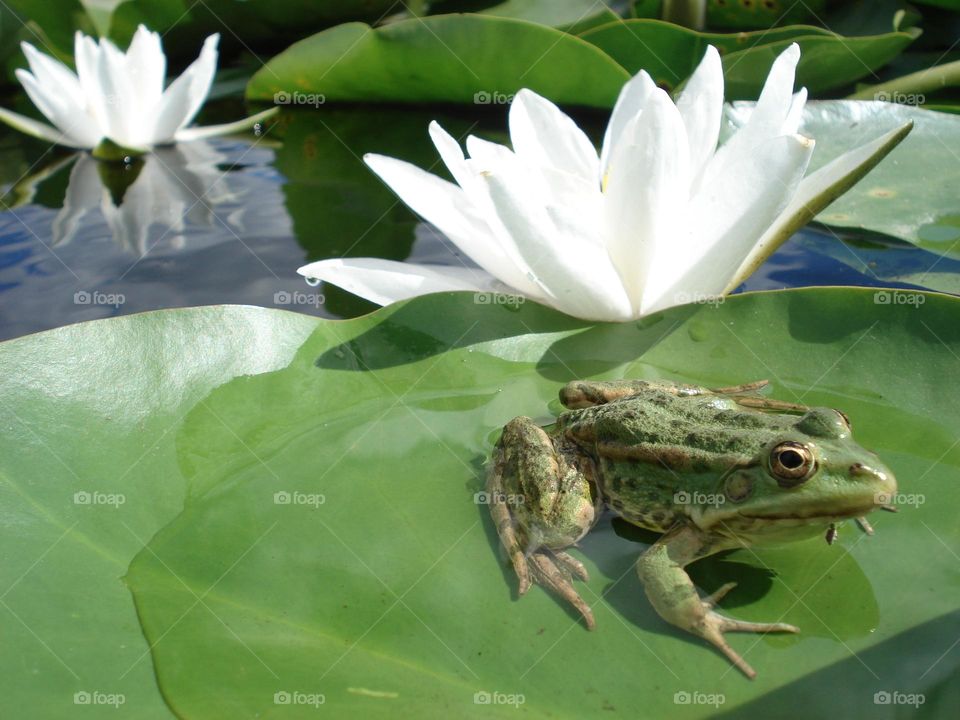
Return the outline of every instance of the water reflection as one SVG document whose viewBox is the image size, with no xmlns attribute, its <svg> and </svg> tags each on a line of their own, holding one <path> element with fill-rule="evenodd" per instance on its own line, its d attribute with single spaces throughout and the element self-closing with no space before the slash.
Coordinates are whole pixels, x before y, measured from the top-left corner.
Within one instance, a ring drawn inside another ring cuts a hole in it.
<svg viewBox="0 0 960 720">
<path fill-rule="evenodd" d="M 301 312 L 324 313 L 315 305 L 295 307 L 275 301 L 279 294 L 305 290 L 302 280 L 294 271 L 305 255 L 295 240 L 281 189 L 285 180 L 273 167 L 275 143 L 269 140 L 219 139 L 163 149 L 126 169 L 102 164 L 84 154 L 52 156 L 25 143 L 22 147 L 0 147 L 0 164 L 9 159 L 14 167 L 33 168 L 28 177 L 5 176 L 4 210 L 0 216 L 0 339 L 81 321 L 162 308 L 224 303 L 281 306 Z"/>
<path fill-rule="evenodd" d="M 86 153 L 78 153 L 72 168 L 62 208 L 52 223 L 53 247 L 65 245 L 74 239 L 85 217 L 98 209 L 109 228 L 114 242 L 121 248 L 139 257 L 145 256 L 158 242 L 167 242 L 172 248 L 183 249 L 188 227 L 197 226 L 212 228 L 218 223 L 229 232 L 243 232 L 243 208 L 232 209 L 224 215 L 216 211 L 227 203 L 236 203 L 249 189 L 236 182 L 221 167 L 228 157 L 209 142 L 197 141 L 161 149 L 128 165 L 103 163 Z"/>
</svg>

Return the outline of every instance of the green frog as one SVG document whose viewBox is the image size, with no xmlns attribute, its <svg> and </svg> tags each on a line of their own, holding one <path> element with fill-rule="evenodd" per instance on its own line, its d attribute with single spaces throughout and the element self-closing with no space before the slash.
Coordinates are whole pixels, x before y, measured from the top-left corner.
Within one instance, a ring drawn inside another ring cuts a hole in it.
<svg viewBox="0 0 960 720">
<path fill-rule="evenodd" d="M 797 627 L 781 622 L 759 623 L 732 619 L 713 610 L 736 583 L 728 583 L 702 599 L 684 568 L 690 563 L 718 552 L 763 543 L 799 539 L 822 533 L 832 542 L 838 521 L 854 518 L 869 533 L 873 532 L 863 515 L 876 508 L 895 510 L 886 502 L 897 490 L 894 476 L 878 457 L 854 442 L 848 417 L 838 410 L 777 401 L 756 393 L 767 381 L 716 389 L 664 381 L 627 380 L 604 382 L 571 382 L 560 391 L 560 400 L 568 410 L 546 429 L 523 416 L 507 423 L 497 444 L 487 485 L 490 512 L 519 581 L 520 596 L 536 582 L 575 606 L 591 630 L 595 624 L 590 606 L 577 594 L 572 578 L 588 579 L 586 567 L 568 552 L 595 524 L 605 507 L 636 526 L 664 534 L 638 558 L 636 568 L 650 602 L 663 619 L 712 643 L 750 679 L 756 673 L 725 640 L 725 632 L 799 632 Z"/>
</svg>

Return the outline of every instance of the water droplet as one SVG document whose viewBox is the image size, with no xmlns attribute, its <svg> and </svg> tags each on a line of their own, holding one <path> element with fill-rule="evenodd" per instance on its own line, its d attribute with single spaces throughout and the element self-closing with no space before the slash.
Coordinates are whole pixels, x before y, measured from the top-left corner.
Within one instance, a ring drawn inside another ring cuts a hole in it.
<svg viewBox="0 0 960 720">
<path fill-rule="evenodd" d="M 255 136 L 260 137 L 263 133 L 263 127 L 262 123 L 257 122 L 254 126 L 253 129 Z"/>
<path fill-rule="evenodd" d="M 305 280 L 306 284 L 312 287 L 316 287 L 320 285 L 321 281 L 319 278 L 307 277 Z"/>
</svg>

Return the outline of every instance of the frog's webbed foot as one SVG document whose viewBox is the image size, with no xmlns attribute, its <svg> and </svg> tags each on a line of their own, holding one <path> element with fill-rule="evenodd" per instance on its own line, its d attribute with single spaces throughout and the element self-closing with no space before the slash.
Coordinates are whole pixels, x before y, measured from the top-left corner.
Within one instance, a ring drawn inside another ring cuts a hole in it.
<svg viewBox="0 0 960 720">
<path fill-rule="evenodd" d="M 551 551 L 538 550 L 528 558 L 532 576 L 537 583 L 551 590 L 572 605 L 582 616 L 587 626 L 591 630 L 595 628 L 595 620 L 590 606 L 582 599 L 573 586 L 571 579 L 571 574 L 575 575 L 585 582 L 588 578 L 586 570 L 580 562 L 571 556 L 561 551 Z"/>
<path fill-rule="evenodd" d="M 687 629 L 705 639 L 716 647 L 739 669 L 749 678 L 752 679 L 757 675 L 753 668 L 725 641 L 724 632 L 785 632 L 798 633 L 799 629 L 792 625 L 784 623 L 762 623 L 742 621 L 726 617 L 712 610 L 712 606 L 716 601 L 709 598 L 702 602 L 704 610 L 704 615 Z"/>
</svg>

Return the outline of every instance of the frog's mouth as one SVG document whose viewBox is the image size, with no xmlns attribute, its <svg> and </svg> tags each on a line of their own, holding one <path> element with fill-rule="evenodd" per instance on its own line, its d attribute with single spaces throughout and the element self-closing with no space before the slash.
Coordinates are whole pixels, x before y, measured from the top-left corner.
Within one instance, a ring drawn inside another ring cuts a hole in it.
<svg viewBox="0 0 960 720">
<path fill-rule="evenodd" d="M 850 505 L 844 509 L 834 507 L 824 508 L 811 507 L 807 512 L 790 511 L 753 512 L 739 512 L 738 516 L 749 519 L 775 522 L 779 520 L 785 521 L 790 520 L 814 523 L 822 522 L 827 523 L 862 517 L 876 509 L 896 511 L 893 506 L 880 502 L 882 495 L 875 495 L 859 503 Z"/>
<path fill-rule="evenodd" d="M 779 513 L 773 512 L 768 514 L 760 513 L 737 513 L 742 517 L 754 520 L 772 521 L 783 520 L 797 520 L 829 523 L 863 516 L 880 506 L 872 503 L 861 507 L 839 511 L 835 509 L 829 512 L 791 513 Z"/>
</svg>

